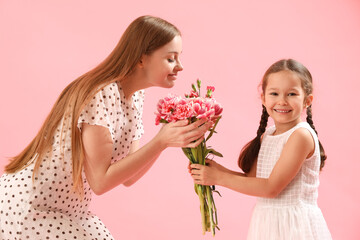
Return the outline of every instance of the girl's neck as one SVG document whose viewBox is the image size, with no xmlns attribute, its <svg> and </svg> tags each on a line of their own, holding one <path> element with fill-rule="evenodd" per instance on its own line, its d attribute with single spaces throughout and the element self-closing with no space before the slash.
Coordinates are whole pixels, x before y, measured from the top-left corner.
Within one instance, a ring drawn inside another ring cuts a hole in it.
<svg viewBox="0 0 360 240">
<path fill-rule="evenodd" d="M 298 121 L 294 121 L 290 123 L 275 123 L 275 130 L 273 134 L 271 135 L 278 135 L 288 131 L 289 130 L 294 127 L 299 123 L 301 122 L 301 119 L 296 120 Z"/>
</svg>

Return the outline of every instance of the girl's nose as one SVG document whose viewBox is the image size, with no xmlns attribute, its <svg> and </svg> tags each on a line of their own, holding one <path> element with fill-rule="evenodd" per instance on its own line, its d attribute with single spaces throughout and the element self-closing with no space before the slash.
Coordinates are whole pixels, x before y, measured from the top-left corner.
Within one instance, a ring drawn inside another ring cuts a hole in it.
<svg viewBox="0 0 360 240">
<path fill-rule="evenodd" d="M 287 105 L 287 102 L 284 96 L 280 96 L 278 102 L 279 105 Z"/>
</svg>

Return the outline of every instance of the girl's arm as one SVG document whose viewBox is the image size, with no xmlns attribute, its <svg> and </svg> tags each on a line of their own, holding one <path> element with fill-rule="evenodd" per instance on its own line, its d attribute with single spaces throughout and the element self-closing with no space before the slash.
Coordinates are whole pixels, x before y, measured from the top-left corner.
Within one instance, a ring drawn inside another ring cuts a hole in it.
<svg viewBox="0 0 360 240">
<path fill-rule="evenodd" d="M 225 172 L 230 174 L 242 176 L 248 176 L 248 174 L 243 174 L 245 173 L 233 171 L 225 167 L 220 164 L 217 163 L 217 162 L 210 159 L 206 159 L 206 165 L 210 167 L 211 168 L 216 168 L 217 171 Z M 189 169 L 191 174 L 191 164 L 189 164 Z M 250 172 L 249 175 L 251 172 L 250 170 Z"/>
<path fill-rule="evenodd" d="M 314 141 L 310 132 L 303 128 L 299 128 L 290 136 L 284 147 L 280 157 L 273 169 L 268 179 L 252 177 L 241 176 L 229 172 L 219 171 L 215 168 L 196 164 L 191 164 L 193 181 L 198 184 L 209 185 L 220 185 L 244 194 L 262 197 L 266 197 L 270 198 L 275 197 L 287 186 L 296 175 L 300 169 L 305 159 L 313 154 L 315 147 Z"/>
<path fill-rule="evenodd" d="M 149 169 L 151 165 L 165 148 L 170 147 L 195 147 L 203 140 L 203 136 L 212 123 L 203 124 L 205 120 L 200 120 L 188 125 L 188 120 L 170 123 L 163 126 L 159 132 L 154 138 L 141 148 L 113 164 L 111 162 L 113 144 L 109 130 L 105 127 L 93 125 L 83 124 L 82 133 L 82 138 L 85 154 L 84 168 L 87 180 L 94 193 L 98 195 L 105 193 L 116 186 L 126 182 L 148 166 Z"/>
</svg>

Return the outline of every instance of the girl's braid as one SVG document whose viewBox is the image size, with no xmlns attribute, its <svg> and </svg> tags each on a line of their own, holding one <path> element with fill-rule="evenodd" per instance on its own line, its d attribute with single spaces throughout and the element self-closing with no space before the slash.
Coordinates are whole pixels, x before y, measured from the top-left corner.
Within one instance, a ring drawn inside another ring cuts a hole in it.
<svg viewBox="0 0 360 240">
<path fill-rule="evenodd" d="M 315 132 L 317 134 L 318 134 L 313 123 L 312 116 L 312 106 L 310 105 L 307 109 L 307 117 L 306 119 L 309 124 Z"/>
<path fill-rule="evenodd" d="M 313 123 L 312 116 L 312 111 L 311 104 L 307 109 L 307 117 L 306 119 L 309 124 L 315 132 L 318 136 L 318 134 Z M 324 167 L 325 163 L 325 161 L 327 157 L 325 153 L 324 149 L 320 141 L 319 140 L 320 153 L 321 161 L 320 166 L 320 170 Z"/>
<path fill-rule="evenodd" d="M 268 120 L 269 114 L 268 114 L 266 109 L 264 105 L 261 106 L 263 107 L 262 114 L 259 127 L 257 131 L 257 138 L 259 138 L 259 140 L 264 132 L 265 132 Z"/>
<path fill-rule="evenodd" d="M 241 151 L 238 162 L 239 167 L 246 173 L 248 173 L 256 160 L 260 149 L 261 141 L 261 137 L 264 132 L 265 132 L 269 115 L 268 114 L 266 110 L 265 106 L 263 106 L 262 114 L 260 122 L 260 125 L 257 131 L 257 135 L 255 138 L 245 145 Z"/>
</svg>

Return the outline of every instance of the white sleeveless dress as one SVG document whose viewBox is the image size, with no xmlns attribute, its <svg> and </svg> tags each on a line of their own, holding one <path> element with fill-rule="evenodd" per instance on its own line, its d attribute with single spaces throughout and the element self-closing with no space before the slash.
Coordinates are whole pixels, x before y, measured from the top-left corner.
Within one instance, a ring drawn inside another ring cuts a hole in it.
<svg viewBox="0 0 360 240">
<path fill-rule="evenodd" d="M 99 218 L 88 210 L 92 192 L 83 171 L 83 180 L 84 194 L 82 198 L 72 190 L 73 183 L 72 174 L 71 134 L 64 130 L 60 125 L 53 139 L 52 154 L 44 157 L 40 166 L 38 174 L 33 183 L 32 179 L 34 163 L 29 164 L 26 168 L 13 174 L 3 174 L 0 178 L 0 240 L 51 239 L 108 240 L 114 240 L 111 234 Z M 102 126 L 109 129 L 113 142 L 112 162 L 118 161 L 127 155 L 132 141 L 139 139 L 143 133 L 142 114 L 144 95 L 144 90 L 136 92 L 132 97 L 132 101 L 127 101 L 120 86 L 116 83 L 111 83 L 99 91 L 83 110 L 78 121 L 78 127 L 81 131 L 82 123 Z M 66 149 L 62 155 L 61 148 Z M 60 146 L 61 137 L 63 141 Z"/>
<path fill-rule="evenodd" d="M 315 152 L 310 158 L 306 159 L 298 173 L 285 189 L 276 198 L 258 198 L 252 214 L 247 240 L 326 240 L 331 239 L 331 235 L 321 211 L 317 204 L 319 180 L 320 154 L 318 139 L 316 134 L 307 122 L 301 122 L 291 129 L 284 133 L 274 136 L 275 126 L 268 128 L 264 134 L 258 157 L 256 177 L 261 178 L 268 178 L 281 154 L 283 148 L 291 134 L 298 128 L 305 128 L 309 130 L 315 141 Z"/>
</svg>

